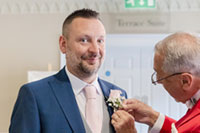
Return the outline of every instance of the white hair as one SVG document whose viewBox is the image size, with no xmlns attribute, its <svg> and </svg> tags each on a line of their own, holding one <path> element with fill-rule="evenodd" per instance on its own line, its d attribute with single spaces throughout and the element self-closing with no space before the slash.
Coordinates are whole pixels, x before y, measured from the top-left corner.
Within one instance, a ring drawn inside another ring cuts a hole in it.
<svg viewBox="0 0 200 133">
<path fill-rule="evenodd" d="M 200 77 L 200 37 L 195 34 L 190 33 L 186 32 L 178 32 L 169 36 L 163 40 L 157 43 L 155 47 L 155 53 L 159 54 L 164 57 L 163 66 L 161 66 L 163 71 L 167 73 L 168 73 L 189 72 L 195 75 Z"/>
</svg>

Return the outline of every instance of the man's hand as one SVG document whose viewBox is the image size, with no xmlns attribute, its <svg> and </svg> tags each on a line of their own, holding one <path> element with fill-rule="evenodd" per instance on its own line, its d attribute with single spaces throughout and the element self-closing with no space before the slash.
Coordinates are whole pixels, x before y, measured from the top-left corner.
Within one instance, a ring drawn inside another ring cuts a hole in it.
<svg viewBox="0 0 200 133">
<path fill-rule="evenodd" d="M 115 129 L 116 133 L 137 133 L 135 126 L 135 122 L 134 117 L 125 111 L 123 110 L 119 110 L 117 111 L 112 115 L 112 119 L 111 122 Z"/>
<path fill-rule="evenodd" d="M 124 100 L 123 105 L 123 109 L 130 113 L 135 119 L 135 121 L 149 125 L 151 128 L 154 125 L 159 116 L 159 112 L 157 112 L 151 108 L 151 107 L 147 105 L 142 102 L 135 99 L 126 99 L 128 100 Z"/>
</svg>

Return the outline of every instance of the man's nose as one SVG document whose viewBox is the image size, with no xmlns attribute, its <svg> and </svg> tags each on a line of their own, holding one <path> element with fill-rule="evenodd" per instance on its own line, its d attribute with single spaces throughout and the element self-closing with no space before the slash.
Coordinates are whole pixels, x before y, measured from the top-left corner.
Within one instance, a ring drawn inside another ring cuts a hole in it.
<svg viewBox="0 0 200 133">
<path fill-rule="evenodd" d="M 93 53 L 98 53 L 99 52 L 99 48 L 98 43 L 94 41 L 95 42 L 92 42 L 90 46 L 89 51 Z"/>
</svg>

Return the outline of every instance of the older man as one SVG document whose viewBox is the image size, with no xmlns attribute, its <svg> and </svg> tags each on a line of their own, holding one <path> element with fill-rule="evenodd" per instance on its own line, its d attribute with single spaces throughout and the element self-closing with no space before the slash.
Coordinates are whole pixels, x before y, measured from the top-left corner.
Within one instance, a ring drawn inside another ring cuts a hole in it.
<svg viewBox="0 0 200 133">
<path fill-rule="evenodd" d="M 175 132 L 200 132 L 200 70 L 200 38 L 197 36 L 189 33 L 183 32 L 179 32 L 169 36 L 163 40 L 158 43 L 155 47 L 154 62 L 154 69 L 155 71 L 152 76 L 152 83 L 156 85 L 157 83 L 162 85 L 167 91 L 177 102 L 181 102 L 187 105 L 188 109 L 187 113 L 183 116 L 180 120 L 176 121 L 155 111 L 149 106 L 135 99 L 129 99 L 124 102 L 124 109 L 134 116 L 135 120 L 141 123 L 144 123 L 150 126 L 150 132 L 156 133 L 158 132 L 162 133 Z M 123 118 L 118 111 L 113 116 L 116 120 L 116 117 Z M 120 126 L 123 127 L 123 124 Z"/>
</svg>

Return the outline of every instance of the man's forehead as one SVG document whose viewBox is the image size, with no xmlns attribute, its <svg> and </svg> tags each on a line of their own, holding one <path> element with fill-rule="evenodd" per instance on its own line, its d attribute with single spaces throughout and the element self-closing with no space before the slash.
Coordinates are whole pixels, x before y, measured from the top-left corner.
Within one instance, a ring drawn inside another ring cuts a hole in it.
<svg viewBox="0 0 200 133">
<path fill-rule="evenodd" d="M 92 34 L 99 34 L 99 36 L 102 35 L 100 36 L 105 36 L 106 32 L 105 33 L 105 29 L 102 23 L 96 19 L 90 20 L 92 19 L 85 19 L 81 20 L 83 18 L 78 19 L 73 21 L 71 25 L 69 25 L 68 29 L 71 33 L 71 31 L 77 32 L 81 34 L 89 34 L 87 35 L 91 34 L 92 31 Z"/>
<path fill-rule="evenodd" d="M 71 23 L 71 25 L 79 23 L 81 23 L 79 24 L 92 22 L 95 23 L 93 22 L 100 23 L 102 22 L 98 19 L 96 18 L 90 18 L 76 17 L 78 18 L 74 18 Z"/>
</svg>

